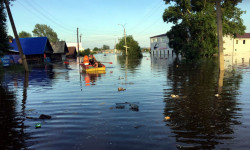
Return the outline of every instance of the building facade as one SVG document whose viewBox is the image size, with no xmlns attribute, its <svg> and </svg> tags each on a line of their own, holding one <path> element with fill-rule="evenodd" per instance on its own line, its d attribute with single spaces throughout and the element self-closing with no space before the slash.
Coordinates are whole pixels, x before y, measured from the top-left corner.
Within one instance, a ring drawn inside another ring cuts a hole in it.
<svg viewBox="0 0 250 150">
<path fill-rule="evenodd" d="M 151 54 L 156 55 L 173 55 L 173 49 L 169 47 L 169 39 L 166 34 L 160 34 L 162 35 L 158 35 L 151 37 L 150 38 L 150 44 Z"/>
<path fill-rule="evenodd" d="M 234 38 L 229 36 L 225 36 L 223 39 L 224 43 L 223 42 L 224 52 L 225 63 L 228 64 L 232 64 L 249 63 L 250 61 L 250 33 L 246 33 L 243 35 L 238 35 Z"/>
<path fill-rule="evenodd" d="M 77 53 L 78 51 L 78 43 L 66 42 L 68 43 L 66 43 L 68 47 L 76 47 Z M 84 51 L 84 47 L 83 49 L 82 44 L 80 41 L 79 46 L 79 51 Z"/>
</svg>

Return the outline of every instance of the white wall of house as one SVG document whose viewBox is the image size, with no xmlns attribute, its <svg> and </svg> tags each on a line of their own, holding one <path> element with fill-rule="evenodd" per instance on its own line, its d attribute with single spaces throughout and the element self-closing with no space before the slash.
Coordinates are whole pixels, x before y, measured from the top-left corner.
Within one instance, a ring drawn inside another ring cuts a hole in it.
<svg viewBox="0 0 250 150">
<path fill-rule="evenodd" d="M 235 64 L 239 64 L 250 63 L 250 38 L 233 38 L 228 36 L 223 37 L 224 44 L 223 42 L 224 52 L 225 66 L 231 66 Z"/>
<path fill-rule="evenodd" d="M 171 47 L 170 49 L 168 44 L 169 42 L 169 38 L 165 35 L 163 36 L 155 37 L 151 37 L 150 40 L 151 54 L 156 55 L 172 55 L 172 53 L 173 49 Z"/>
<path fill-rule="evenodd" d="M 78 50 L 77 47 L 77 42 L 75 43 L 66 43 L 68 47 L 74 47 L 72 46 L 76 47 L 76 50 Z M 82 51 L 85 49 L 82 47 L 82 43 L 79 43 L 79 50 Z"/>
</svg>

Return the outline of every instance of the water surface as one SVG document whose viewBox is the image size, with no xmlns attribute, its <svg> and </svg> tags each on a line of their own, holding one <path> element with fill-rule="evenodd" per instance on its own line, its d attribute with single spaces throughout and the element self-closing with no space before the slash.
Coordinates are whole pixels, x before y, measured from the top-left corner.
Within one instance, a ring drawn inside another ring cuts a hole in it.
<svg viewBox="0 0 250 150">
<path fill-rule="evenodd" d="M 106 56 L 102 54 L 96 55 L 97 59 L 103 62 L 112 62 L 112 64 L 106 63 L 106 73 L 90 74 L 83 73 L 76 60 L 70 60 L 69 66 L 61 63 L 33 67 L 29 74 L 15 73 L 6 71 L 1 73 L 0 78 L 0 149 L 110 149 L 183 149 L 187 148 L 194 149 L 248 149 L 250 145 L 247 141 L 250 137 L 249 131 L 250 125 L 250 105 L 248 100 L 250 84 L 250 65 L 236 65 L 225 71 L 223 78 L 219 77 L 216 60 L 204 60 L 197 63 L 188 63 L 172 56 L 153 57 L 146 53 L 141 60 L 128 59 L 112 54 Z M 38 119 L 41 114 L 51 115 L 52 119 Z M 131 109 L 130 103 L 138 106 L 138 110 Z M 41 123 L 42 127 L 35 129 L 35 123 Z M 118 92 L 119 87 L 125 88 L 127 90 Z M 163 120 L 167 116 L 171 118 L 167 121 Z M 224 81 L 222 88 L 219 81 Z M 171 94 L 179 96 L 174 99 Z"/>
</svg>

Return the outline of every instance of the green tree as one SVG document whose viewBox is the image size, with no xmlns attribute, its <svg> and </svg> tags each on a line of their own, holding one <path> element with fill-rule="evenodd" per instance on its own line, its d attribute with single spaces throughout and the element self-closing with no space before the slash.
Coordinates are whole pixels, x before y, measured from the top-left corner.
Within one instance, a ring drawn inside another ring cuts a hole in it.
<svg viewBox="0 0 250 150">
<path fill-rule="evenodd" d="M 57 33 L 53 31 L 53 29 L 51 27 L 44 24 L 36 24 L 34 30 L 32 31 L 34 36 L 41 37 L 49 37 L 47 38 L 51 41 L 50 42 L 54 43 L 60 40 L 58 38 L 57 36 Z"/>
<path fill-rule="evenodd" d="M 6 20 L 7 22 L 6 17 L 7 17 L 4 8 L 5 10 L 4 4 L 4 0 L 0 0 L 0 55 L 3 55 L 5 51 L 6 52 L 9 48 L 9 43 L 7 33 Z"/>
<path fill-rule="evenodd" d="M 111 48 L 107 45 L 103 45 L 103 50 L 109 50 Z"/>
<path fill-rule="evenodd" d="M 172 47 L 177 54 L 179 53 L 189 59 L 193 59 L 198 58 L 205 56 L 209 57 L 218 52 L 218 46 L 217 29 L 215 0 L 163 0 L 168 4 L 172 4 L 164 11 L 163 18 L 164 22 L 170 23 L 174 24 L 171 29 L 167 34 L 170 39 L 169 47 Z M 234 36 L 237 34 L 243 34 L 245 29 L 241 16 L 244 12 L 236 6 L 242 0 L 223 0 L 221 5 L 223 12 L 222 16 L 223 24 L 223 35 L 229 35 Z"/>
<path fill-rule="evenodd" d="M 93 51 L 96 52 L 102 50 L 96 47 L 94 47 Z"/>
<path fill-rule="evenodd" d="M 19 34 L 19 38 L 22 38 L 31 37 L 33 36 L 29 33 L 24 31 L 21 31 Z"/>
<path fill-rule="evenodd" d="M 85 49 L 84 51 L 80 51 L 79 54 L 81 56 L 90 55 L 91 53 L 89 48 Z"/>
<path fill-rule="evenodd" d="M 134 40 L 132 35 L 128 35 L 130 36 L 127 36 L 126 41 L 128 48 L 129 46 L 128 51 L 128 56 L 132 57 L 141 58 L 142 56 L 141 49 L 137 41 Z M 120 43 L 116 44 L 116 48 L 122 51 L 124 56 L 126 54 L 126 50 L 124 46 L 125 44 L 124 36 L 119 42 Z"/>
</svg>

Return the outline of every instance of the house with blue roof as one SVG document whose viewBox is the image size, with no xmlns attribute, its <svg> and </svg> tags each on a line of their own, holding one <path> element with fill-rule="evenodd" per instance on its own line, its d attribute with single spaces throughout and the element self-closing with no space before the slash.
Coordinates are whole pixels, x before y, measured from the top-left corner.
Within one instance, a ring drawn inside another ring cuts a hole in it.
<svg viewBox="0 0 250 150">
<path fill-rule="evenodd" d="M 29 38 L 20 38 L 20 42 L 23 50 L 23 52 L 26 56 L 27 62 L 30 63 L 34 63 L 32 62 L 39 63 L 45 62 L 51 60 L 51 56 L 53 53 L 53 49 L 47 37 L 31 37 Z M 10 48 L 11 46 L 10 52 L 15 53 L 13 54 L 18 54 L 19 52 L 15 39 L 14 38 L 11 42 L 10 40 Z"/>
</svg>

